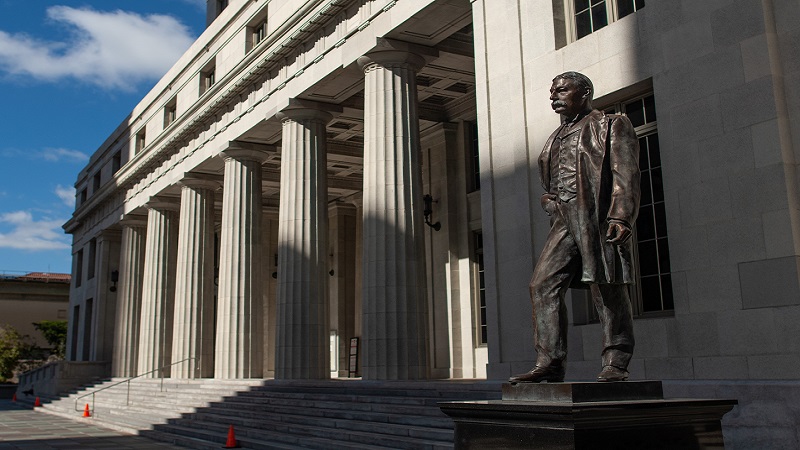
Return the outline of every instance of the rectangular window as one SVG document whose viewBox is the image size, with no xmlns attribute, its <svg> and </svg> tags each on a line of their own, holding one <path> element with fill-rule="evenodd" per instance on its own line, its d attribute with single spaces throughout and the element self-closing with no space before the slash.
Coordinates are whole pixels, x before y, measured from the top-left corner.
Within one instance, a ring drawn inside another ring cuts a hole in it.
<svg viewBox="0 0 800 450">
<path fill-rule="evenodd" d="M 636 243 L 633 249 L 633 256 L 637 269 L 636 284 L 630 286 L 630 294 L 634 316 L 644 316 L 671 313 L 674 309 L 674 304 L 664 191 L 654 96 L 651 92 L 650 93 L 603 108 L 607 114 L 625 114 L 630 120 L 638 136 L 640 149 L 639 160 L 641 175 L 641 196 L 639 213 L 633 232 L 633 238 Z M 575 313 L 575 323 L 599 320 L 587 291 L 585 291 L 587 313 Z"/>
<path fill-rule="evenodd" d="M 472 247 L 474 274 L 474 283 L 477 334 L 478 344 L 485 345 L 488 343 L 488 336 L 486 299 L 485 278 L 485 272 L 482 231 L 472 232 Z"/>
<path fill-rule="evenodd" d="M 267 23 L 266 18 L 252 28 L 252 43 L 254 47 L 259 43 L 266 37 L 267 33 Z"/>
<path fill-rule="evenodd" d="M 650 94 L 621 104 L 621 111 L 627 115 L 636 129 L 640 147 L 641 193 L 640 209 L 635 228 L 635 237 L 637 244 L 634 255 L 638 263 L 638 282 L 631 294 L 635 307 L 634 312 L 640 315 L 649 313 L 674 310 L 674 306 L 671 276 L 666 211 L 664 197 L 664 191 L 654 96 Z"/>
<path fill-rule="evenodd" d="M 164 128 L 168 127 L 171 124 L 176 120 L 177 116 L 177 108 L 176 99 L 174 98 L 164 106 Z"/>
<path fill-rule="evenodd" d="M 80 315 L 80 305 L 75 305 L 73 308 L 72 321 L 71 319 L 70 323 L 72 327 L 71 333 L 70 348 L 69 360 L 73 361 L 77 360 L 78 333 L 79 329 Z"/>
<path fill-rule="evenodd" d="M 146 134 L 144 128 L 136 134 L 134 148 L 134 154 L 138 154 L 145 148 L 146 144 Z"/>
<path fill-rule="evenodd" d="M 99 171 L 93 175 L 93 194 L 97 192 L 100 188 L 101 184 L 101 172 Z"/>
<path fill-rule="evenodd" d="M 205 67 L 201 70 L 200 75 L 200 81 L 199 92 L 201 96 L 209 89 L 213 86 L 216 80 L 215 59 L 214 57 L 212 60 L 207 63 Z"/>
<path fill-rule="evenodd" d="M 567 41 L 573 42 L 603 28 L 613 22 L 643 8 L 645 4 L 645 0 L 565 0 L 563 12 L 565 18 Z M 559 7 L 554 9 L 560 16 L 563 10 Z M 560 17 L 556 18 L 555 23 L 561 23 Z"/>
<path fill-rule="evenodd" d="M 114 174 L 120 170 L 121 166 L 121 151 L 117 151 L 112 158 L 112 173 Z"/>
<path fill-rule="evenodd" d="M 78 197 L 78 205 L 81 205 L 85 203 L 87 199 L 87 189 L 85 188 L 81 190 Z"/>
<path fill-rule="evenodd" d="M 250 51 L 266 38 L 268 30 L 267 27 L 267 7 L 266 4 L 248 24 L 246 29 L 248 30 L 246 43 L 246 51 Z"/>
<path fill-rule="evenodd" d="M 81 249 L 76 253 L 75 260 L 75 286 L 80 287 L 82 282 L 83 268 L 83 250 Z"/>
<path fill-rule="evenodd" d="M 83 335 L 83 344 L 81 360 L 86 361 L 91 360 L 91 342 L 93 315 L 93 299 L 91 298 L 86 300 L 86 305 L 84 314 Z"/>
<path fill-rule="evenodd" d="M 87 270 L 87 279 L 92 279 L 95 275 L 96 254 L 97 246 L 97 240 L 93 238 L 89 243 L 88 263 Z"/>
<path fill-rule="evenodd" d="M 469 148 L 467 165 L 468 175 L 468 192 L 472 192 L 480 190 L 480 176 L 478 132 L 477 121 L 473 122 L 467 122 L 468 126 L 467 144 Z"/>
</svg>

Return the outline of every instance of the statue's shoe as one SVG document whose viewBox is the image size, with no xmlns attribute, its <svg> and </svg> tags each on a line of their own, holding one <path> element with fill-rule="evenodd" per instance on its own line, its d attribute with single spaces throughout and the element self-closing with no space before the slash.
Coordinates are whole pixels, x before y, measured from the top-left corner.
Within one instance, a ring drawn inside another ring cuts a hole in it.
<svg viewBox="0 0 800 450">
<path fill-rule="evenodd" d="M 537 366 L 529 372 L 523 374 L 515 375 L 509 378 L 509 383 L 539 383 L 544 381 L 551 382 L 564 382 L 565 368 L 562 366 Z"/>
<path fill-rule="evenodd" d="M 604 366 L 603 370 L 599 374 L 597 378 L 597 382 L 605 382 L 624 381 L 628 380 L 629 372 L 623 369 L 613 366 L 607 365 L 609 366 Z"/>
</svg>

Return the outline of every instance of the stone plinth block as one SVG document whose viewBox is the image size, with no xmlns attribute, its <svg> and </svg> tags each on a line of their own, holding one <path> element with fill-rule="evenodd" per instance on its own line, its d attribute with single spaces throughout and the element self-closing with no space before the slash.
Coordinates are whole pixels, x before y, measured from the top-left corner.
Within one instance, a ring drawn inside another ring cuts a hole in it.
<svg viewBox="0 0 800 450">
<path fill-rule="evenodd" d="M 664 399 L 660 381 L 597 383 L 507 384 L 503 385 L 503 400 L 453 402 L 440 403 L 441 410 L 455 421 L 455 449 L 484 449 L 491 448 L 516 449 L 689 449 L 724 448 L 720 419 L 737 404 L 737 400 Z"/>
</svg>

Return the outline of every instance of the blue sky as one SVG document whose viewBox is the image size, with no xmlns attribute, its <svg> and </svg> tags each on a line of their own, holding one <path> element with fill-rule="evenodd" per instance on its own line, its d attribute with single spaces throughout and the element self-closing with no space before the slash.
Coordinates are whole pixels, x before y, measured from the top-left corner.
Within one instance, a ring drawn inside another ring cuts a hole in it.
<svg viewBox="0 0 800 450">
<path fill-rule="evenodd" d="M 0 0 L 0 274 L 32 271 L 71 272 L 71 236 L 64 233 L 61 227 L 70 217 L 74 208 L 74 183 L 89 157 L 203 30 L 205 23 L 205 0 L 86 0 L 82 1 L 18 0 Z"/>
</svg>

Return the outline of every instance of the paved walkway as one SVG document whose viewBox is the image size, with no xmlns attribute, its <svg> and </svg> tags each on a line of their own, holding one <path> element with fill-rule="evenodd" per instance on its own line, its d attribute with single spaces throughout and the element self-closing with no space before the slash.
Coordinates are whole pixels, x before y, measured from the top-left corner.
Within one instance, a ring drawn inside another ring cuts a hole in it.
<svg viewBox="0 0 800 450">
<path fill-rule="evenodd" d="M 83 450 L 176 449 L 186 449 L 168 444 L 156 442 L 143 437 L 128 434 L 104 428 L 91 424 L 91 418 L 84 422 L 69 419 L 22 407 L 8 400 L 0 400 L 0 450 L 22 449 L 29 450 L 79 449 Z"/>
</svg>

